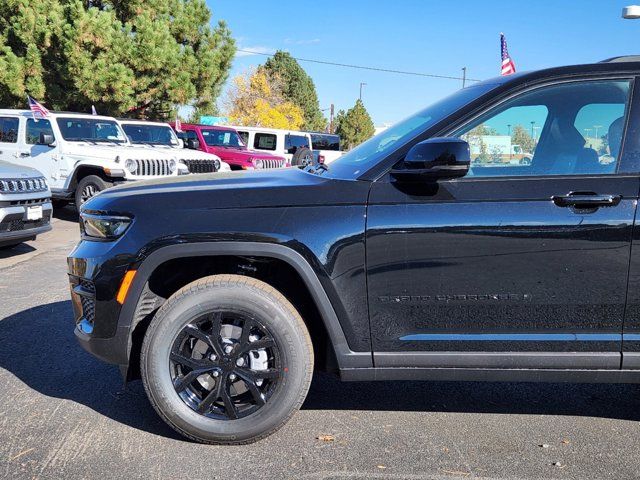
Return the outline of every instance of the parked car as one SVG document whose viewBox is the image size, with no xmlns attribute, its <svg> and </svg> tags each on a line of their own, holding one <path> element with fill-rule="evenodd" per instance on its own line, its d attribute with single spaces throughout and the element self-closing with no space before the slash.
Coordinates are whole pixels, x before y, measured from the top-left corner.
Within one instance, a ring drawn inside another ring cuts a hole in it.
<svg viewBox="0 0 640 480">
<path fill-rule="evenodd" d="M 170 426 L 188 438 L 207 443 L 245 443 L 267 436 L 283 425 L 304 401 L 314 368 L 336 371 L 343 380 L 415 380 L 640 382 L 640 225 L 636 222 L 640 177 L 640 104 L 632 95 L 640 74 L 639 57 L 589 65 L 570 66 L 510 75 L 472 84 L 370 139 L 326 166 L 241 173 L 233 176 L 184 178 L 119 186 L 91 200 L 81 211 L 82 239 L 68 259 L 78 340 L 87 351 L 118 366 L 127 379 L 140 375 L 152 405 Z M 512 125 L 532 125 L 541 126 L 530 165 L 508 164 L 486 168 L 471 161 L 468 139 L 484 123 L 501 134 Z M 586 125 L 602 125 L 613 162 L 602 162 L 583 136 Z"/>
<path fill-rule="evenodd" d="M 339 158 L 342 154 L 340 147 L 340 139 L 339 135 L 319 132 L 309 132 L 311 139 L 311 147 L 315 153 L 317 151 L 320 163 L 324 163 L 328 164 Z"/>
<path fill-rule="evenodd" d="M 244 170 L 261 169 L 282 168 L 290 165 L 284 157 L 248 149 L 234 128 L 227 127 L 191 124 L 182 124 L 181 132 L 177 132 L 178 137 L 183 141 L 186 148 L 200 150 L 218 155 L 221 159 L 229 164 L 232 170 Z M 172 124 L 173 129 L 176 125 Z"/>
<path fill-rule="evenodd" d="M 146 146 L 153 149 L 159 149 L 176 155 L 177 160 L 187 166 L 189 173 L 210 173 L 220 171 L 229 171 L 230 167 L 226 162 L 222 162 L 219 156 L 212 154 L 190 149 L 185 149 L 182 140 L 178 139 L 174 131 L 168 123 L 144 121 L 140 120 L 123 119 L 119 121 L 126 134 L 130 142 L 134 145 L 139 145 Z"/>
<path fill-rule="evenodd" d="M 245 145 L 254 150 L 268 152 L 284 157 L 292 166 L 307 166 L 313 162 L 312 143 L 311 135 L 306 132 L 257 127 L 235 126 L 230 126 L 237 131 Z"/>
<path fill-rule="evenodd" d="M 37 235 L 51 230 L 50 220 L 52 212 L 51 193 L 45 179 L 40 172 L 32 168 L 11 164 L 0 160 L 0 249 L 10 248 L 25 241 L 34 240 Z"/>
<path fill-rule="evenodd" d="M 53 199 L 61 202 L 74 201 L 77 207 L 97 193 L 111 186 L 125 181 L 175 176 L 181 173 L 188 173 L 187 169 L 167 152 L 150 150 L 142 147 L 134 147 L 129 143 L 123 130 L 114 118 L 95 115 L 60 112 L 51 112 L 47 118 L 35 118 L 30 110 L 6 110 L 0 110 L 0 160 L 35 168 L 43 173 L 51 189 Z"/>
</svg>

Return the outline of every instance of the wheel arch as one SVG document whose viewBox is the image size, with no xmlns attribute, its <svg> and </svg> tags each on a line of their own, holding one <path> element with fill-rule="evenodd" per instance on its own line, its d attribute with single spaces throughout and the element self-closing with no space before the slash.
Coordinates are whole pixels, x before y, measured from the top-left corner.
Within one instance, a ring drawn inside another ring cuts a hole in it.
<svg viewBox="0 0 640 480">
<path fill-rule="evenodd" d="M 145 302 L 143 295 L 149 288 L 149 281 L 156 270 L 168 261 L 193 257 L 214 257 L 232 256 L 269 258 L 284 262 L 294 270 L 302 280 L 314 303 L 328 336 L 328 340 L 335 356 L 338 369 L 351 368 L 372 367 L 372 352 L 355 352 L 350 349 L 345 335 L 336 313 L 317 275 L 310 264 L 301 254 L 285 245 L 255 242 L 199 242 L 171 245 L 160 248 L 152 253 L 138 266 L 137 271 L 121 310 L 118 324 L 122 328 L 128 328 L 128 339 L 125 353 L 127 360 L 131 360 L 137 325 L 144 321 L 145 315 L 139 315 L 138 310 L 141 303 Z"/>
</svg>

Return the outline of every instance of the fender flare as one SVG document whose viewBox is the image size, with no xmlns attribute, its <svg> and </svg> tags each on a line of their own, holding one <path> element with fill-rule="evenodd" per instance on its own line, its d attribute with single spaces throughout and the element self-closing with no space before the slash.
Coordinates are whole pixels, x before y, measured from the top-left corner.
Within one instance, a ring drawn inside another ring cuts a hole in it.
<svg viewBox="0 0 640 480">
<path fill-rule="evenodd" d="M 344 332 L 333 307 L 318 277 L 311 266 L 300 253 L 284 245 L 258 242 L 223 242 L 202 242 L 170 245 L 158 249 L 145 258 L 139 266 L 119 316 L 118 329 L 126 329 L 128 338 L 126 357 L 130 356 L 133 328 L 132 323 L 139 299 L 148 280 L 157 267 L 166 261 L 178 258 L 231 255 L 268 257 L 284 261 L 292 267 L 299 274 L 309 291 L 320 313 L 336 355 L 339 369 L 373 367 L 372 352 L 354 352 L 349 347 Z"/>
</svg>

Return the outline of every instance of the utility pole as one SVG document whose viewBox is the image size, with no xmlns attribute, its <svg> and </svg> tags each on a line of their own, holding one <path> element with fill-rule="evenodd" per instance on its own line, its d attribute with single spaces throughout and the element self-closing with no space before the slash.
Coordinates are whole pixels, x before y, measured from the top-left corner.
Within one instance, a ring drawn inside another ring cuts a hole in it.
<svg viewBox="0 0 640 480">
<path fill-rule="evenodd" d="M 360 82 L 360 88 L 359 99 L 362 100 L 362 87 L 367 85 L 368 84 L 364 82 Z"/>
<path fill-rule="evenodd" d="M 533 140 L 534 137 L 534 129 L 535 121 L 531 121 L 530 124 L 531 122 L 531 136 Z"/>
<path fill-rule="evenodd" d="M 466 75 L 467 67 L 463 67 L 462 70 L 462 88 L 465 88 L 466 82 Z"/>
<path fill-rule="evenodd" d="M 330 108 L 330 120 L 329 133 L 333 134 L 334 132 L 334 105 L 335 104 L 331 103 Z"/>
</svg>

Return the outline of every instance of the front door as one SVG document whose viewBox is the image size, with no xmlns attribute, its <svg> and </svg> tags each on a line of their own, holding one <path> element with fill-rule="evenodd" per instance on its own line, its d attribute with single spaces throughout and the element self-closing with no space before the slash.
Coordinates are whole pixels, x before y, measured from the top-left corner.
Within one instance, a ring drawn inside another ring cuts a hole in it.
<svg viewBox="0 0 640 480">
<path fill-rule="evenodd" d="M 621 154 L 632 83 L 630 79 L 575 81 L 538 87 L 490 108 L 447 135 L 464 137 L 471 146 L 472 164 L 468 175 L 461 179 L 414 185 L 398 183 L 388 175 L 373 184 L 367 216 L 367 268 L 372 339 L 377 366 L 568 368 L 619 368 L 631 236 L 639 185 L 638 176 L 628 172 L 626 156 Z"/>
</svg>

